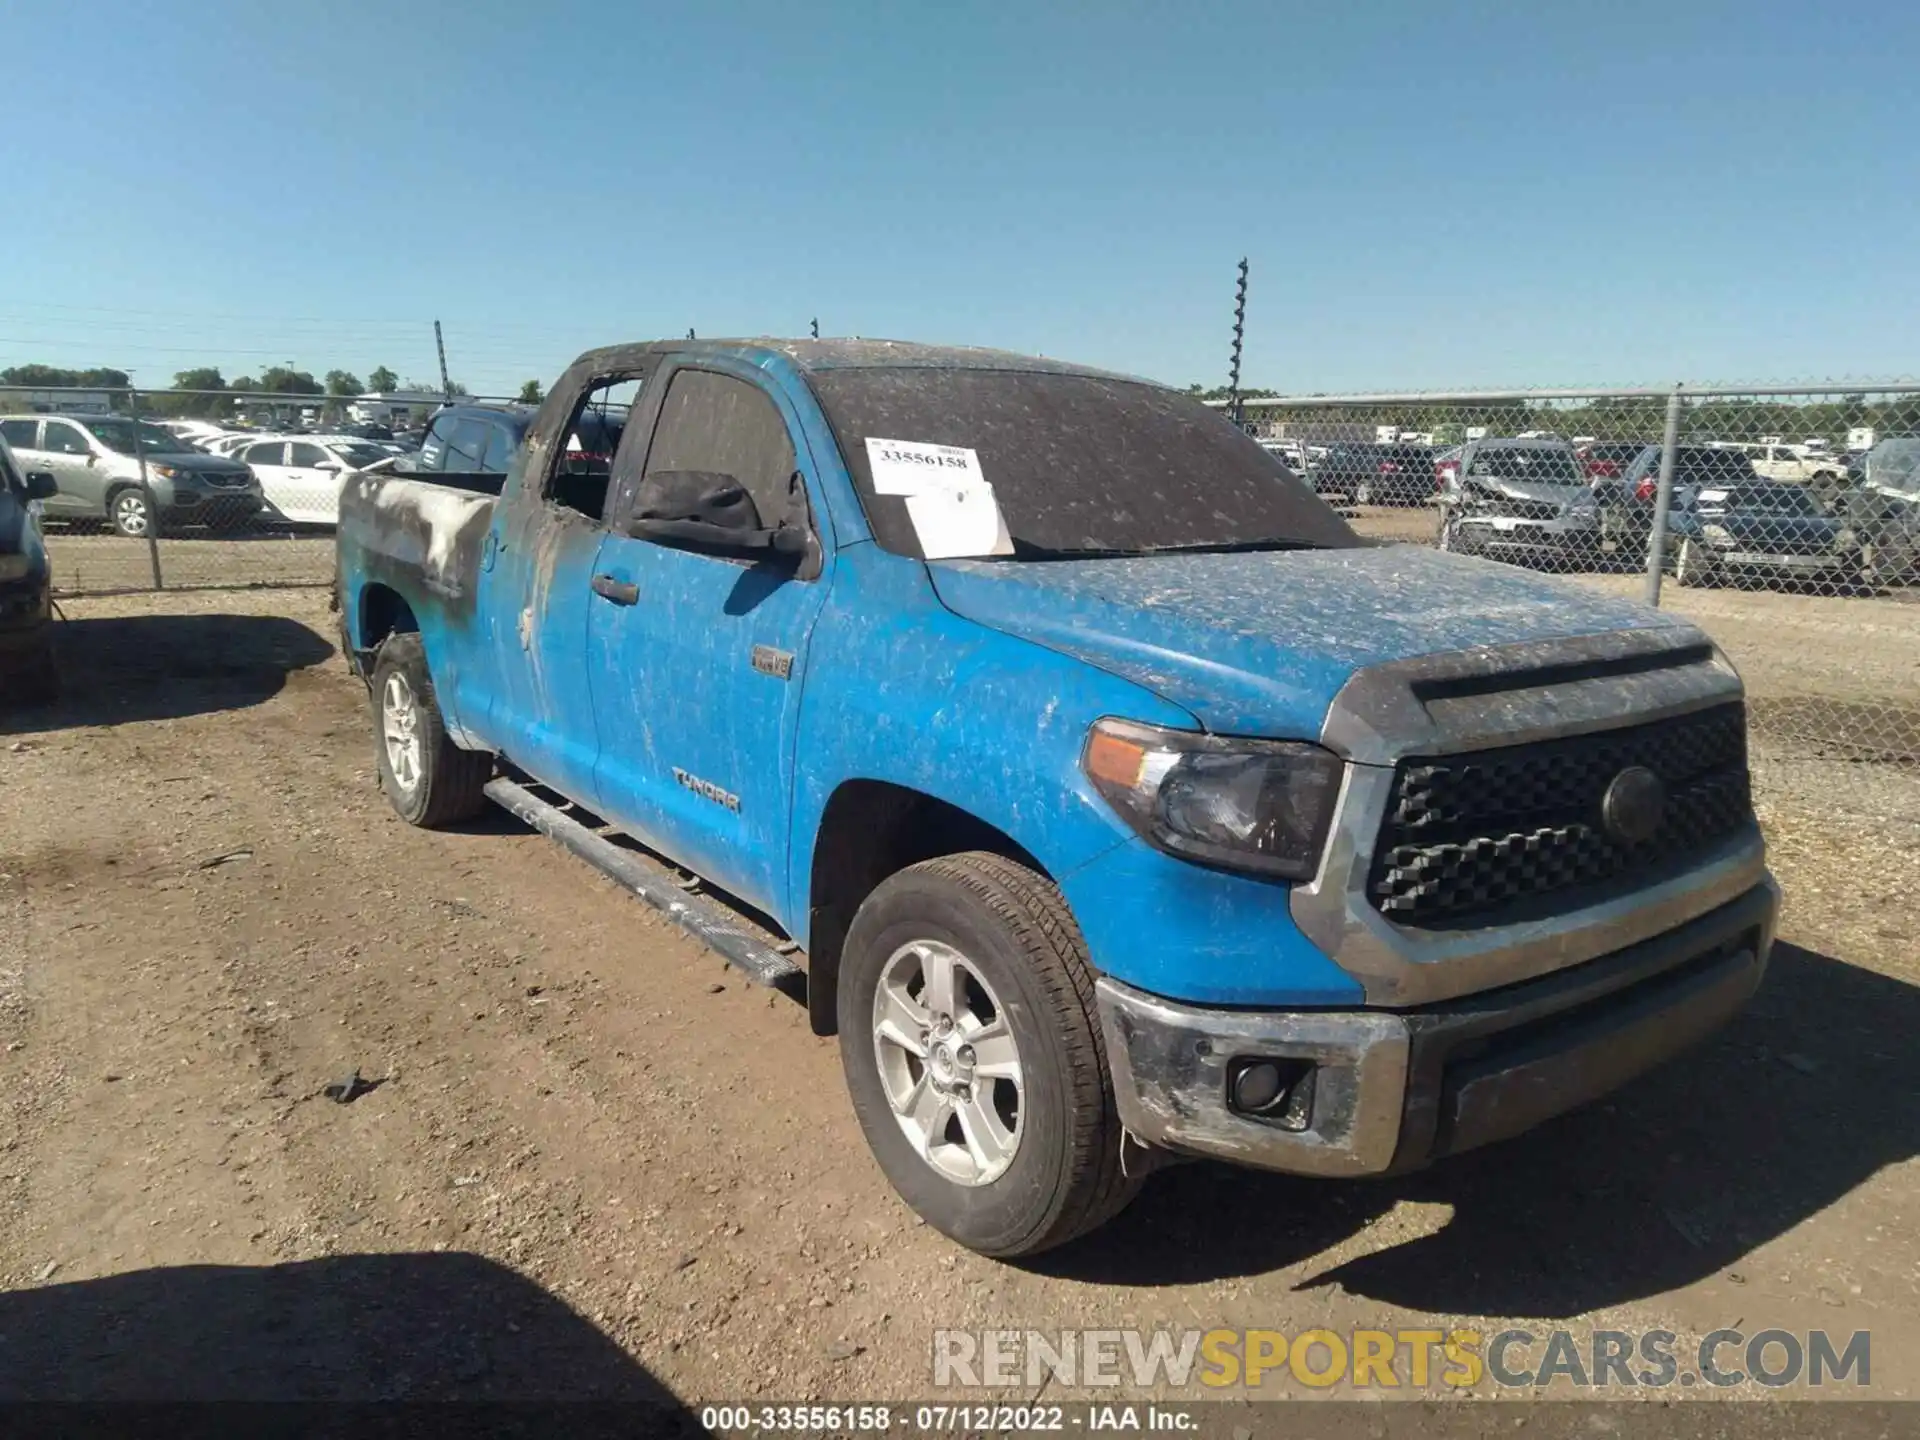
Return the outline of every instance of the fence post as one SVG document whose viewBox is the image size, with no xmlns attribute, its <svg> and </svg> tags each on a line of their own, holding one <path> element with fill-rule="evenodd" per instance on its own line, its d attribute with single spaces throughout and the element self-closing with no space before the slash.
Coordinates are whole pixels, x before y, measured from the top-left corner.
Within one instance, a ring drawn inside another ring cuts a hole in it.
<svg viewBox="0 0 1920 1440">
<path fill-rule="evenodd" d="M 1676 383 L 1668 401 L 1662 443 L 1662 452 L 1648 547 L 1645 595 L 1646 603 L 1657 608 L 1660 604 L 1664 572 L 1664 562 L 1682 398 L 1682 384 Z"/>
<path fill-rule="evenodd" d="M 140 434 L 141 420 L 137 391 L 130 388 L 127 393 L 135 454 L 139 468 L 141 485 L 147 504 L 147 527 L 146 536 L 154 590 L 164 589 L 160 556 L 157 544 L 160 508 L 150 482 L 147 459 Z"/>
</svg>

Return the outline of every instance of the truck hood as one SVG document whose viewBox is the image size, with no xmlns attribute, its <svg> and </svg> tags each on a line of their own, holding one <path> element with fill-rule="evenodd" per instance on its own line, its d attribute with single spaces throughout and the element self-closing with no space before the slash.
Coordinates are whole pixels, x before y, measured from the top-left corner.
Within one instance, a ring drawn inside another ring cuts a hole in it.
<svg viewBox="0 0 1920 1440">
<path fill-rule="evenodd" d="M 1669 628 L 1683 623 L 1657 610 L 1491 562 L 1405 545 L 1333 550 L 1164 555 L 1077 561 L 937 561 L 928 565 L 935 591 L 950 610 L 985 626 L 1041 644 L 1140 685 L 1188 711 L 1210 732 L 1283 738 L 1317 738 L 1333 697 L 1358 668 L 1422 655 L 1624 629 Z"/>
</svg>

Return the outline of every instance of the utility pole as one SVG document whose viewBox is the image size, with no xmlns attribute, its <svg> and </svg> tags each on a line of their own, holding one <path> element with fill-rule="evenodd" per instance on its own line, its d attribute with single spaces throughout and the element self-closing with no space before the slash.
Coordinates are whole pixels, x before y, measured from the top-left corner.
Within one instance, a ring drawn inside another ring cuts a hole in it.
<svg viewBox="0 0 1920 1440">
<path fill-rule="evenodd" d="M 434 322 L 434 331 L 444 398 L 449 405 L 452 401 L 452 394 L 440 321 L 437 318 Z"/>
<path fill-rule="evenodd" d="M 1239 262 L 1230 368 L 1230 410 L 1236 426 L 1244 426 L 1244 408 L 1240 388 L 1242 350 L 1249 267 L 1247 258 L 1243 257 Z"/>
</svg>

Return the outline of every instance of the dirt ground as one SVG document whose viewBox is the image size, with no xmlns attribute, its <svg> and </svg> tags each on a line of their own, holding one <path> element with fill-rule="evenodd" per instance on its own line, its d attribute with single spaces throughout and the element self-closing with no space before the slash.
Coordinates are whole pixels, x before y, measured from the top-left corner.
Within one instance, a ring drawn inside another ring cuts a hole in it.
<svg viewBox="0 0 1920 1440">
<path fill-rule="evenodd" d="M 543 838 L 500 816 L 445 834 L 401 825 L 377 791 L 364 694 L 334 653 L 322 590 L 69 599 L 61 643 L 70 691 L 61 706 L 0 721 L 0 1395 L 671 1396 L 686 1401 L 927 1396 L 932 1329 L 944 1326 L 1529 1327 L 1872 1331 L 1873 1398 L 1920 1394 L 1920 1233 L 1914 1152 L 1920 1140 L 1920 983 L 1912 910 L 1920 864 L 1905 832 L 1773 803 L 1767 816 L 1789 905 L 1771 974 L 1750 1012 L 1695 1055 L 1524 1139 L 1391 1182 L 1317 1183 L 1196 1164 L 1160 1173 L 1133 1209 L 1095 1236 L 1022 1267 L 979 1259 L 918 1224 L 889 1191 L 851 1119 L 833 1043 L 811 1037 L 798 1005 L 754 986 Z M 342 1105 L 320 1092 L 356 1071 L 375 1088 Z"/>
</svg>

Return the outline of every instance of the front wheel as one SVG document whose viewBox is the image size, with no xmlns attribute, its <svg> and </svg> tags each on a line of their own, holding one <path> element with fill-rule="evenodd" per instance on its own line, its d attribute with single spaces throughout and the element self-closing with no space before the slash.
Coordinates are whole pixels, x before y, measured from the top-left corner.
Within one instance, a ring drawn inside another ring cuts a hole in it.
<svg viewBox="0 0 1920 1440">
<path fill-rule="evenodd" d="M 116 491 L 109 501 L 108 516 L 113 528 L 118 534 L 131 538 L 144 538 L 148 535 L 152 521 L 151 505 L 146 494 L 142 490 L 129 488 Z"/>
<path fill-rule="evenodd" d="M 922 862 L 888 878 L 864 901 L 851 926 L 839 968 L 837 1003 L 843 1067 L 856 1116 L 883 1172 L 903 1199 L 931 1225 L 972 1250 L 1001 1258 L 1034 1254 L 1092 1230 L 1123 1208 L 1138 1190 L 1146 1165 L 1122 1169 L 1124 1134 L 1116 1112 L 1084 941 L 1060 891 L 1035 871 L 995 854 L 973 852 Z"/>
<path fill-rule="evenodd" d="M 377 764 L 381 785 L 395 811 L 411 825 L 432 828 L 472 817 L 485 805 L 484 788 L 492 772 L 492 755 L 458 748 L 448 736 L 438 709 L 420 635 L 411 632 L 392 635 L 380 647 L 370 687 L 376 735 Z"/>
<path fill-rule="evenodd" d="M 1680 586 L 1692 588 L 1708 586 L 1717 578 L 1716 568 L 1702 545 L 1691 537 L 1682 540 L 1675 566 L 1675 579 Z"/>
</svg>

